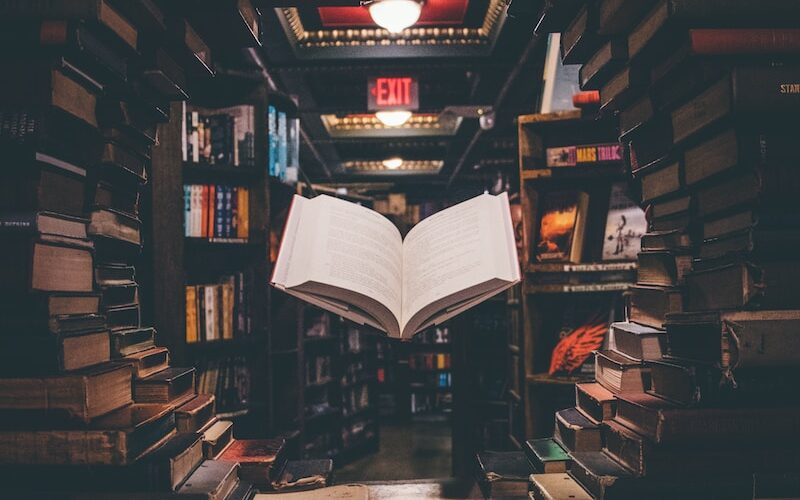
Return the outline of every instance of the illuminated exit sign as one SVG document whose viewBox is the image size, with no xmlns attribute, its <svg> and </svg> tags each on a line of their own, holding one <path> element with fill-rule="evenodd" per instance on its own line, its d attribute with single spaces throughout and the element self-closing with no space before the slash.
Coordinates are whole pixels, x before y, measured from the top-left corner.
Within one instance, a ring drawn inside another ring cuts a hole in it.
<svg viewBox="0 0 800 500">
<path fill-rule="evenodd" d="M 418 83 L 416 79 L 411 77 L 374 77 L 369 79 L 368 84 L 368 109 L 372 111 L 394 109 L 417 110 L 419 106 Z"/>
</svg>

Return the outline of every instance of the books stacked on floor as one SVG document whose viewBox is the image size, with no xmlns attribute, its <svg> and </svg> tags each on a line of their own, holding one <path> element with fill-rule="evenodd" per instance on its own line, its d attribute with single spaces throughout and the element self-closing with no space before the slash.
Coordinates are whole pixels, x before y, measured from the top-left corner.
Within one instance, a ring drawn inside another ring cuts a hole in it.
<svg viewBox="0 0 800 500">
<path fill-rule="evenodd" d="M 218 242 L 247 242 L 249 235 L 249 189 L 243 186 L 221 185 L 193 185 L 184 185 L 184 236 L 191 238 L 202 238 Z"/>
<path fill-rule="evenodd" d="M 249 273 L 239 272 L 233 275 L 223 277 L 215 284 L 186 285 L 186 343 L 208 342 L 246 337 L 252 335 L 252 315 L 249 290 L 253 287 Z"/>
<path fill-rule="evenodd" d="M 3 299 L 2 330 L 4 362 L 0 390 L 2 473 L 7 490 L 43 490 L 41 495 L 152 498 L 232 490 L 237 481 L 235 464 L 203 462 L 199 435 L 178 434 L 179 406 L 194 397 L 194 368 L 169 368 L 169 352 L 155 345 L 155 330 L 141 324 L 135 266 L 142 245 L 138 203 L 140 190 L 147 177 L 157 121 L 167 118 L 158 102 L 173 96 L 151 86 L 151 80 L 129 70 L 149 61 L 147 51 L 140 49 L 138 28 L 104 1 L 79 4 L 0 4 L 4 33 L 11 29 L 24 44 L 25 61 L 7 61 L 0 112 L 3 158 L 19 165 L 18 171 L 3 182 L 0 218 L 9 255 L 0 273 Z M 57 43 L 46 34 L 64 33 Z"/>
<path fill-rule="evenodd" d="M 476 454 L 477 463 L 476 474 L 476 479 L 481 491 L 486 499 L 499 498 L 517 498 L 526 497 L 528 490 L 528 484 L 529 476 L 535 472 L 523 451 L 504 452 L 500 451 L 483 451 Z"/>
<path fill-rule="evenodd" d="M 562 38 L 564 59 L 581 65 L 581 88 L 601 91 L 601 114 L 619 113 L 621 141 L 627 148 L 630 171 L 641 186 L 641 203 L 648 213 L 648 233 L 642 237 L 637 286 L 632 290 L 629 321 L 613 323 L 611 348 L 596 353 L 596 383 L 576 385 L 576 407 L 557 412 L 555 439 L 570 455 L 569 476 L 596 498 L 751 498 L 759 477 L 793 472 L 800 462 L 800 455 L 784 438 L 800 428 L 800 406 L 794 397 L 800 349 L 792 334 L 800 324 L 800 300 L 794 290 L 800 277 L 794 248 L 798 241 L 798 210 L 792 199 L 800 184 L 795 166 L 800 156 L 791 144 L 790 121 L 800 109 L 800 95 L 784 84 L 800 78 L 800 67 L 785 58 L 797 51 L 792 42 L 800 31 L 783 29 L 800 10 L 783 2 L 661 2 L 604 2 L 585 4 Z"/>
<path fill-rule="evenodd" d="M 182 134 L 182 149 L 183 161 L 191 165 L 216 165 L 228 167 L 252 168 L 256 166 L 255 125 L 255 110 L 253 105 L 241 105 L 210 110 L 191 105 L 184 104 L 183 109 Z"/>
</svg>

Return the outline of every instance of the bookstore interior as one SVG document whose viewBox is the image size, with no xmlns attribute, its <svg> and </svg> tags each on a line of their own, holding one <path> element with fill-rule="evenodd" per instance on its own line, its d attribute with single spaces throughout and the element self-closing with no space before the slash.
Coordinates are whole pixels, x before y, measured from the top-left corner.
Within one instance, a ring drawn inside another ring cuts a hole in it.
<svg viewBox="0 0 800 500">
<path fill-rule="evenodd" d="M 233 500 L 414 499 L 685 499 L 708 500 L 800 499 L 800 149 L 800 0 L 0 0 L 0 172 L 0 401 L 0 480 L 4 498 Z"/>
</svg>

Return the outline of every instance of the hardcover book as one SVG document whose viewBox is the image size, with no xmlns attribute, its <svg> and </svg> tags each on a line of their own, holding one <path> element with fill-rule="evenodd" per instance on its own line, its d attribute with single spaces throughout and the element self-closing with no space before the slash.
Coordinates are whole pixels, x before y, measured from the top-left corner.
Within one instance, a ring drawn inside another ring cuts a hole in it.
<svg viewBox="0 0 800 500">
<path fill-rule="evenodd" d="M 556 441 L 551 438 L 544 438 L 526 441 L 524 450 L 529 461 L 537 471 L 548 473 L 566 472 L 569 461 L 569 455 Z"/>
<path fill-rule="evenodd" d="M 606 220 L 605 235 L 603 244 L 602 259 L 608 261 L 619 260 L 634 261 L 641 248 L 641 238 L 647 230 L 647 224 L 644 211 L 629 198 L 625 191 L 625 185 L 621 183 L 614 183 L 611 187 L 608 214 Z"/>
<path fill-rule="evenodd" d="M 554 437 L 561 446 L 570 452 L 581 451 L 600 451 L 602 444 L 602 437 L 600 428 L 597 422 L 593 422 L 582 413 L 575 408 L 566 408 L 555 413 L 555 420 L 556 426 Z"/>
<path fill-rule="evenodd" d="M 524 494 L 527 490 L 527 483 L 529 475 L 534 472 L 523 451 L 513 452 L 502 452 L 484 451 L 477 453 L 478 470 L 477 475 L 478 483 L 486 498 L 496 498 Z"/>
<path fill-rule="evenodd" d="M 588 194 L 581 192 L 558 192 L 547 194 L 542 201 L 542 205 L 536 247 L 537 261 L 559 261 L 580 262 L 582 255 L 583 243 L 588 207 Z"/>
<path fill-rule="evenodd" d="M 373 326 L 393 337 L 409 339 L 420 330 L 446 320 L 512 286 L 521 279 L 507 196 L 482 195 L 434 214 L 418 224 L 403 239 L 394 224 L 378 213 L 352 203 L 323 195 L 310 200 L 295 195 L 272 279 L 273 286 L 318 306 L 361 324 Z"/>
<path fill-rule="evenodd" d="M 557 500 L 561 499 L 582 500 L 592 500 L 593 497 L 574 479 L 566 473 L 554 473 L 534 474 L 530 476 L 530 482 L 531 492 L 529 493 L 531 500 Z"/>
</svg>

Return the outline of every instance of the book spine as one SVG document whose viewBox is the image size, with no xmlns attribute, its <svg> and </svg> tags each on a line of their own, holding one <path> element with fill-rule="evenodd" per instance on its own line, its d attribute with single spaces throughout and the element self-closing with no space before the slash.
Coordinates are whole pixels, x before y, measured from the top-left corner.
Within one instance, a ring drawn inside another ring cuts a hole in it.
<svg viewBox="0 0 800 500">
<path fill-rule="evenodd" d="M 205 297 L 205 306 L 206 314 L 205 318 L 206 334 L 206 340 L 211 341 L 216 339 L 216 332 L 215 328 L 216 324 L 215 317 L 215 301 L 214 287 L 209 285 L 204 286 L 205 290 L 204 299 Z"/>
<path fill-rule="evenodd" d="M 208 212 L 208 216 L 206 222 L 207 223 L 206 236 L 209 238 L 213 238 L 216 236 L 215 231 L 216 203 L 216 189 L 215 185 L 207 185 L 208 191 L 208 199 L 206 204 Z"/>
<path fill-rule="evenodd" d="M 691 51 L 698 55 L 735 55 L 758 54 L 795 54 L 800 52 L 800 30 L 794 29 L 691 29 L 689 33 Z"/>
<path fill-rule="evenodd" d="M 239 191 L 238 215 L 239 217 L 238 228 L 240 237 L 244 239 L 249 239 L 249 189 L 243 186 Z"/>
<path fill-rule="evenodd" d="M 192 211 L 192 186 L 188 185 L 184 185 L 183 190 L 184 214 L 183 220 L 184 226 L 184 236 L 187 237 L 191 236 L 192 227 L 192 217 L 191 219 Z"/>
<path fill-rule="evenodd" d="M 188 145 L 188 137 L 189 123 L 187 122 L 188 118 L 186 106 L 186 102 L 182 100 L 181 105 L 182 115 L 181 132 L 181 141 L 182 161 L 187 162 L 189 158 Z"/>
<path fill-rule="evenodd" d="M 186 328 L 185 337 L 187 343 L 194 343 L 198 341 L 197 306 L 197 289 L 193 286 L 187 286 L 186 289 L 185 299 L 186 303 Z"/>
<path fill-rule="evenodd" d="M 37 221 L 38 217 L 36 213 L 0 213 L 0 231 L 6 233 L 10 232 L 17 233 L 35 233 L 38 229 L 38 225 Z"/>
<path fill-rule="evenodd" d="M 242 188 L 238 186 L 229 187 L 230 193 L 230 213 L 229 220 L 230 222 L 229 237 L 238 238 L 239 236 L 239 230 L 238 226 L 239 218 L 238 213 L 239 191 Z"/>
<path fill-rule="evenodd" d="M 199 113 L 194 110 L 191 114 L 191 144 L 190 146 L 192 162 L 199 163 L 200 159 L 200 150 Z"/>
<path fill-rule="evenodd" d="M 224 235 L 227 239 L 232 237 L 232 193 L 233 188 L 230 186 L 223 186 L 224 200 L 224 217 L 223 221 L 224 225 L 223 229 Z"/>
<path fill-rule="evenodd" d="M 221 185 L 217 185 L 215 189 L 216 193 L 215 199 L 216 201 L 214 221 L 214 237 L 225 237 L 225 226 L 224 221 L 226 216 L 225 211 L 225 187 Z"/>
</svg>

